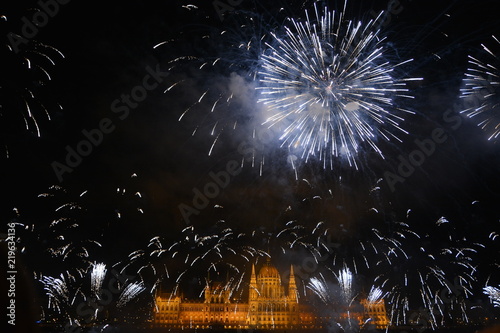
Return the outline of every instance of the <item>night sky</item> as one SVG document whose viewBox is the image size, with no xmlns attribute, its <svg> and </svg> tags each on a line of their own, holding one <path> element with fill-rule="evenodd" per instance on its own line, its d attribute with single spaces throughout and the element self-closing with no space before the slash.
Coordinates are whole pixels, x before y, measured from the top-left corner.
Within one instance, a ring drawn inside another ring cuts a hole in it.
<svg viewBox="0 0 500 333">
<path fill-rule="evenodd" d="M 169 61 L 180 55 L 191 55 L 211 61 L 220 57 L 238 62 L 238 57 L 221 42 L 220 31 L 226 29 L 243 40 L 250 37 L 237 32 L 238 15 L 228 11 L 222 21 L 211 1 L 72 1 L 62 6 L 32 40 L 57 48 L 64 57 L 49 49 L 45 50 L 56 63 L 52 67 L 43 57 L 33 58 L 47 68 L 52 79 L 41 86 L 34 81 L 42 74 L 31 75 L 17 70 L 17 59 L 2 60 L 2 130 L 9 157 L 2 156 L 2 220 L 7 222 L 14 217 L 13 208 L 18 208 L 20 221 L 43 224 L 50 219 L 54 208 L 67 202 L 78 202 L 85 208 L 81 222 L 81 236 L 97 239 L 104 246 L 95 250 L 95 258 L 111 263 L 124 259 L 130 252 L 147 246 L 149 239 L 157 235 L 172 242 L 187 225 L 178 206 L 193 205 L 194 191 L 213 181 L 210 175 L 226 170 L 228 164 L 243 159 L 237 147 L 248 138 L 249 129 L 224 130 L 210 157 L 208 153 L 215 137 L 209 134 L 216 121 L 209 102 L 192 109 L 181 122 L 179 116 L 200 97 L 206 87 L 222 90 L 232 71 L 226 68 L 220 73 L 198 71 L 190 64 L 171 71 Z M 409 131 L 403 142 L 379 143 L 385 154 L 384 160 L 368 147 L 362 147 L 359 171 L 340 160 L 333 170 L 313 159 L 294 170 L 288 160 L 289 153 L 277 143 L 262 146 L 267 161 L 262 169 L 246 161 L 242 171 L 231 178 L 227 186 L 188 221 L 199 230 L 211 230 L 220 221 L 243 231 L 261 229 L 270 234 L 279 230 L 287 221 L 296 219 L 313 225 L 322 220 L 334 230 L 344 230 L 347 239 L 368 233 L 375 224 L 390 220 L 407 221 L 419 234 L 435 233 L 437 220 L 443 216 L 450 222 L 449 231 L 458 239 L 469 238 L 470 242 L 487 243 L 489 233 L 498 230 L 499 213 L 500 157 L 498 142 L 487 140 L 487 134 L 477 126 L 475 121 L 458 114 L 464 103 L 458 98 L 469 54 L 482 55 L 481 44 L 494 45 L 491 35 L 500 35 L 496 1 L 400 1 L 401 10 L 383 28 L 392 53 L 401 59 L 415 59 L 403 69 L 410 76 L 424 78 L 409 85 L 415 98 L 409 105 L 416 113 L 407 116 L 403 126 Z M 286 16 L 303 17 L 304 8 L 312 8 L 312 1 L 278 1 L 263 5 L 259 1 L 243 0 L 234 12 L 265 17 L 267 28 L 276 29 Z M 54 161 L 65 163 L 68 146 L 74 148 L 85 138 L 83 131 L 97 129 L 104 119 L 108 119 L 109 133 L 102 135 L 102 142 L 59 180 L 53 168 Z M 437 128 L 443 140 L 415 171 L 391 188 L 386 173 L 397 174 L 401 161 L 417 149 L 416 141 L 429 140 Z M 49 122 L 37 108 L 41 137 L 25 130 L 22 115 L 23 103 L 19 101 L 23 85 L 33 87 L 36 97 L 52 115 Z M 164 74 L 156 88 L 147 91 L 147 97 L 125 113 L 116 111 L 112 103 L 143 83 L 144 76 L 157 69 Z M 31 17 L 38 5 L 33 1 L 20 1 L 0 11 L 9 21 L 1 23 L 3 36 L 22 29 L 22 17 Z M 384 1 L 349 1 L 347 13 L 355 17 L 366 17 L 387 7 Z M 235 103 L 238 118 L 246 110 L 258 109 L 252 96 L 242 94 Z M 67 192 L 48 199 L 36 197 L 54 185 L 62 186 Z M 178 77 L 186 80 L 168 93 L 163 93 Z M 489 243 L 492 257 L 498 256 L 498 241 Z M 237 64 L 237 74 L 256 64 Z M 484 278 L 492 273 L 490 265 L 479 274 Z M 173 40 L 170 46 L 152 47 L 166 40 Z M 57 272 L 47 259 L 47 271 Z M 207 42 L 203 35 L 217 36 Z M 182 7 L 195 4 L 197 9 Z M 328 6 L 335 8 L 334 0 Z"/>
</svg>

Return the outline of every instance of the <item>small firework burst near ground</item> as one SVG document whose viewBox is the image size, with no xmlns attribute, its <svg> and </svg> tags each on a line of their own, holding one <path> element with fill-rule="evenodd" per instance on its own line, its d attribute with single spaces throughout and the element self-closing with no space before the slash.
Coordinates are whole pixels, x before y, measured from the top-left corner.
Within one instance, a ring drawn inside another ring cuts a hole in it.
<svg viewBox="0 0 500 333">
<path fill-rule="evenodd" d="M 122 272 L 118 272 L 113 269 L 109 270 L 105 263 L 94 263 L 85 271 L 78 271 L 74 274 L 67 271 L 56 277 L 50 276 L 41 276 L 40 281 L 43 286 L 48 302 L 44 310 L 45 320 L 50 322 L 54 317 L 62 323 L 67 323 L 73 332 L 81 329 L 82 325 L 94 324 L 99 321 L 108 319 L 119 314 L 125 314 L 131 310 L 125 307 L 133 301 L 137 300 L 146 289 L 142 281 L 133 281 L 124 277 L 135 278 Z"/>
<path fill-rule="evenodd" d="M 498 53 L 500 49 L 500 41 L 494 36 L 492 36 L 494 42 L 489 45 L 481 44 L 483 52 L 477 56 L 469 55 L 468 66 L 463 82 L 464 86 L 461 90 L 461 96 L 468 105 L 462 112 L 469 118 L 474 119 L 479 127 L 485 131 L 488 136 L 488 140 L 496 140 L 500 134 L 500 101 L 498 92 L 500 87 L 500 61 L 498 57 Z"/>
<path fill-rule="evenodd" d="M 492 303 L 495 307 L 500 307 L 500 289 L 492 286 L 487 286 L 483 288 L 484 295 L 485 293 L 489 298 Z"/>
<path fill-rule="evenodd" d="M 399 135 L 407 133 L 400 125 L 404 120 L 404 114 L 413 112 L 397 104 L 401 98 L 412 98 L 405 83 L 421 78 L 401 78 L 396 68 L 413 61 L 393 62 L 389 60 L 386 40 L 377 28 L 379 18 L 367 22 L 346 20 L 344 16 L 346 1 L 342 12 L 330 11 L 325 7 L 322 13 L 315 6 L 315 19 L 311 19 L 307 11 L 305 23 L 290 18 L 290 26 L 285 27 L 283 35 L 273 34 L 274 40 L 267 44 L 268 49 L 263 53 L 260 80 L 261 102 L 265 104 L 267 115 L 264 125 L 276 129 L 280 136 L 281 145 L 302 156 L 306 161 L 314 157 L 324 162 L 323 166 L 333 168 L 334 161 L 344 157 L 350 165 L 358 168 L 357 156 L 361 150 L 368 148 L 376 152 L 383 158 L 384 154 L 378 143 L 379 139 L 402 141 Z"/>
</svg>

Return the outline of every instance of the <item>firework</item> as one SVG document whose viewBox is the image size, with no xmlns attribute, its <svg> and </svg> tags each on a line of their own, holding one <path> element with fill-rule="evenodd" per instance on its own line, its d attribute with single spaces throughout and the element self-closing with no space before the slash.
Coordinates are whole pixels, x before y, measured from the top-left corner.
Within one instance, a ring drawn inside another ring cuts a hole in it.
<svg viewBox="0 0 500 333">
<path fill-rule="evenodd" d="M 209 276 L 217 278 L 222 272 L 226 272 L 230 278 L 224 282 L 223 289 L 230 291 L 231 296 L 235 296 L 237 292 L 242 292 L 241 286 L 245 279 L 247 272 L 245 267 L 253 263 L 255 258 L 269 256 L 266 252 L 253 246 L 252 236 L 240 232 L 236 233 L 233 229 L 225 225 L 221 220 L 217 228 L 208 232 L 199 231 L 193 226 L 189 226 L 183 229 L 177 240 L 165 246 L 160 236 L 152 237 L 146 249 L 132 252 L 129 256 L 129 260 L 124 262 L 123 269 L 131 269 L 137 271 L 141 276 L 143 280 L 152 281 L 153 288 L 149 291 L 153 294 L 159 287 L 170 288 L 175 291 L 180 290 L 188 290 L 194 287 L 191 279 L 195 277 L 198 285 L 203 287 L 206 283 L 205 279 Z"/>
<path fill-rule="evenodd" d="M 383 298 L 385 296 L 383 291 L 380 288 L 372 286 L 372 288 L 371 288 L 367 298 L 368 303 L 376 303 L 380 302 Z"/>
<path fill-rule="evenodd" d="M 75 192 L 58 185 L 51 185 L 47 191 L 38 195 L 37 218 L 33 219 L 26 212 L 15 209 L 12 221 L 16 226 L 20 252 L 26 256 L 26 260 L 31 263 L 31 267 L 36 273 L 55 274 L 55 271 L 47 271 L 46 261 L 57 262 L 59 271 L 77 268 L 85 272 L 89 267 L 95 267 L 95 250 L 103 247 L 101 241 L 105 231 L 114 226 L 110 221 L 119 221 L 134 218 L 142 218 L 144 210 L 140 191 L 132 190 L 127 186 L 117 188 L 115 193 L 111 192 L 111 202 L 107 202 L 112 207 L 103 209 L 102 192 L 91 190 L 86 190 Z M 93 230 L 85 228 L 89 219 L 93 219 L 96 211 L 107 216 L 102 226 L 94 225 Z M 135 181 L 137 174 L 131 175 L 131 181 Z M 96 233 L 96 228 L 101 228 L 100 232 Z M 100 233 L 100 237 L 95 236 Z"/>
<path fill-rule="evenodd" d="M 151 239 L 146 249 L 132 252 L 128 259 L 114 266 L 122 272 L 137 272 L 140 282 L 129 281 L 118 286 L 120 293 L 113 305 L 119 310 L 147 289 L 151 296 L 160 285 L 172 287 L 173 294 L 202 287 L 208 282 L 226 279 L 221 289 L 229 290 L 231 297 L 240 298 L 247 285 L 250 264 L 263 257 L 272 256 L 275 260 L 293 262 L 300 297 L 309 297 L 308 290 L 321 301 L 320 310 L 333 309 L 333 315 L 347 313 L 348 317 L 334 323 L 345 330 L 356 330 L 360 324 L 355 321 L 359 297 L 367 298 L 367 304 L 376 304 L 383 299 L 387 305 L 390 324 L 406 324 L 415 319 L 413 310 L 421 308 L 419 321 L 424 320 L 434 327 L 441 326 L 455 310 L 460 312 L 464 321 L 468 321 L 466 300 L 471 295 L 475 276 L 475 245 L 461 238 L 452 237 L 448 231 L 454 228 L 452 219 L 442 216 L 436 219 L 434 226 L 427 226 L 423 233 L 415 231 L 410 221 L 398 222 L 381 218 L 382 207 L 373 207 L 364 213 L 370 217 L 370 225 L 341 219 L 339 214 L 326 207 L 338 207 L 339 202 L 333 200 L 330 189 L 329 194 L 319 195 L 314 191 L 301 200 L 302 206 L 287 207 L 283 222 L 270 228 L 259 226 L 249 231 L 239 224 L 233 224 L 220 220 L 208 230 L 190 225 L 168 241 L 158 236 Z M 85 272 L 80 272 L 71 277 L 68 272 L 57 278 L 45 277 L 41 279 L 49 299 L 49 309 L 63 313 L 65 317 L 77 322 L 82 319 L 70 311 L 82 297 L 99 300 L 99 296 L 105 292 L 108 270 L 104 264 L 95 263 Z M 79 205 L 72 201 L 57 207 L 58 212 L 78 209 Z M 315 212 L 322 211 L 326 216 L 308 215 L 304 203 L 316 203 L 311 209 Z M 408 220 L 412 215 L 409 209 L 405 215 Z M 493 295 L 494 290 L 490 288 L 484 292 Z M 61 226 L 66 222 L 58 221 L 54 226 Z M 93 314 L 92 321 L 99 316 L 101 312 Z M 490 239 L 496 238 L 496 233 L 490 233 Z M 124 190 L 120 188 L 117 192 L 123 196 Z M 90 283 L 77 281 L 84 281 L 90 275 Z M 362 220 L 364 215 L 355 217 Z"/>
<path fill-rule="evenodd" d="M 38 195 L 38 201 L 41 201 L 35 219 L 14 209 L 15 216 L 11 221 L 15 224 L 17 241 L 20 251 L 33 271 L 35 279 L 39 281 L 43 289 L 43 294 L 47 301 L 43 308 L 45 320 L 57 319 L 59 323 L 69 323 L 73 327 L 79 327 L 83 323 L 93 322 L 109 313 L 129 311 L 129 304 L 140 296 L 145 289 L 143 281 L 134 281 L 135 275 L 131 275 L 123 269 L 118 272 L 116 268 L 108 269 L 108 265 L 95 261 L 96 253 L 103 245 L 91 237 L 95 233 L 84 228 L 89 218 L 93 218 L 96 210 L 102 215 L 102 192 L 87 190 L 78 193 L 74 193 L 58 185 L 53 185 L 45 192 Z M 128 187 L 120 187 L 115 191 L 113 206 L 106 211 L 107 222 L 120 219 L 127 220 L 134 214 L 137 218 L 143 216 L 143 206 L 131 204 L 141 199 L 142 194 L 138 191 L 130 191 Z M 95 193 L 100 200 L 92 200 Z M 130 178 L 137 178 L 136 173 Z M 97 226 L 93 225 L 94 232 Z M 109 311 L 102 312 L 104 308 Z M 97 201 L 99 206 L 94 206 Z M 114 265 L 119 267 L 120 263 Z"/>
<path fill-rule="evenodd" d="M 62 309 L 66 308 L 71 304 L 68 287 L 65 276 L 62 274 L 60 278 L 56 278 L 48 276 L 44 276 L 39 280 L 43 285 L 46 292 L 46 296 L 48 297 L 48 309 L 53 309 L 60 313 Z"/>
<path fill-rule="evenodd" d="M 242 15 L 241 20 L 246 23 L 234 23 L 234 27 L 221 30 L 212 27 L 202 31 L 184 32 L 180 37 L 158 43 L 154 48 L 158 52 L 165 52 L 170 58 L 172 54 L 179 55 L 168 60 L 166 66 L 171 74 L 170 81 L 166 87 L 164 93 L 173 94 L 183 108 L 178 120 L 193 125 L 192 136 L 199 135 L 211 137 L 207 151 L 208 155 L 213 155 L 217 144 L 232 138 L 223 136 L 227 133 L 237 133 L 249 139 L 253 137 L 255 128 L 254 113 L 256 107 L 254 85 L 255 67 L 258 60 L 258 53 L 261 35 L 257 35 L 254 28 L 262 19 Z M 186 50 L 184 38 L 189 38 L 191 47 Z M 195 35 L 188 37 L 183 35 Z"/>
<path fill-rule="evenodd" d="M 419 231 L 422 221 L 414 221 L 411 208 L 404 212 L 405 220 L 396 220 L 381 207 L 375 206 L 355 216 L 345 216 L 342 206 L 329 189 L 327 194 L 313 189 L 308 181 L 303 181 L 312 190 L 304 197 L 304 189 L 300 187 L 300 201 L 291 204 L 281 218 L 271 227 L 260 226 L 254 227 L 220 220 L 208 229 L 189 226 L 171 240 L 156 236 L 151 239 L 146 249 L 134 251 L 124 263 L 126 269 L 139 272 L 142 281 L 150 281 L 145 285 L 152 285 L 151 294 L 161 286 L 163 291 L 170 289 L 172 295 L 190 290 L 203 289 L 208 282 L 222 282 L 221 290 L 228 290 L 232 298 L 242 297 L 248 285 L 248 273 L 251 263 L 270 256 L 276 262 L 293 263 L 299 297 L 306 297 L 318 305 L 318 313 L 338 314 L 351 313 L 344 321 L 338 321 L 334 324 L 353 330 L 361 324 L 356 322 L 361 300 L 368 306 L 377 307 L 382 301 L 387 308 L 387 321 L 393 325 L 408 324 L 415 320 L 415 312 L 431 326 L 437 327 L 457 318 L 468 321 L 468 300 L 476 286 L 476 244 L 457 235 L 453 219 L 442 215 Z M 377 190 L 371 190 L 369 196 L 376 195 Z"/>
<path fill-rule="evenodd" d="M 363 313 L 361 305 L 363 301 L 359 299 L 353 285 L 354 280 L 354 276 L 346 266 L 338 272 L 333 272 L 334 280 L 327 279 L 322 273 L 320 278 L 312 277 L 308 284 L 308 289 L 312 290 L 320 299 L 324 303 L 320 311 L 325 313 L 334 329 L 346 332 L 360 332 L 360 318 L 367 322 L 371 320 Z M 376 320 L 382 319 L 383 314 L 379 313 L 380 318 Z"/>
<path fill-rule="evenodd" d="M 299 163 L 297 155 L 307 161 L 314 157 L 330 168 L 337 162 L 343 164 L 346 159 L 349 165 L 358 168 L 357 156 L 366 148 L 384 156 L 379 140 L 401 142 L 401 136 L 407 132 L 401 126 L 405 115 L 413 112 L 404 106 L 403 100 L 412 98 L 406 83 L 420 78 L 405 77 L 400 71 L 412 60 L 395 60 L 395 55 L 386 48 L 386 39 L 378 29 L 380 18 L 363 23 L 345 19 L 344 11 L 330 12 L 325 7 L 323 15 L 315 6 L 315 20 L 306 12 L 306 22 L 287 17 L 288 25 L 284 27 L 279 15 L 268 17 L 245 11 L 237 12 L 230 18 L 236 28 L 228 28 L 222 31 L 206 31 L 195 52 L 181 54 L 167 62 L 173 79 L 164 92 L 176 92 L 176 97 L 195 94 L 178 119 L 196 122 L 194 133 L 207 133 L 212 139 L 208 152 L 210 156 L 219 142 L 234 143 L 235 136 L 243 142 L 252 156 L 243 155 L 243 161 L 262 169 L 268 156 L 278 156 L 278 151 L 286 147 L 287 161 L 295 169 Z M 170 53 L 178 53 L 175 39 L 156 44 L 155 50 L 171 49 Z"/>
<path fill-rule="evenodd" d="M 140 296 L 145 289 L 143 281 L 133 281 L 124 278 L 132 276 L 117 272 L 113 269 L 109 270 L 106 264 L 102 263 L 93 263 L 92 267 L 86 272 L 82 272 L 78 271 L 74 276 L 69 270 L 57 277 L 47 276 L 42 276 L 39 280 L 43 286 L 47 300 L 46 312 L 48 316 L 58 318 L 61 323 L 67 322 L 76 329 L 83 323 L 94 323 L 99 319 L 110 315 L 110 313 L 127 311 L 126 305 Z"/>
<path fill-rule="evenodd" d="M 334 160 L 345 157 L 350 165 L 357 167 L 356 156 L 367 146 L 384 157 L 378 142 L 380 138 L 401 141 L 398 135 L 408 133 L 399 125 L 404 119 L 404 114 L 413 112 L 398 105 L 397 100 L 401 98 L 410 98 L 406 82 L 421 79 L 399 77 L 397 67 L 407 64 L 410 60 L 396 63 L 389 61 L 384 38 L 377 29 L 377 19 L 364 23 L 344 19 L 344 12 L 331 12 L 325 7 L 322 14 L 315 6 L 315 21 L 306 13 L 306 22 L 290 19 L 290 27 L 285 27 L 284 35 L 273 33 L 274 41 L 267 44 L 268 48 L 262 55 L 262 64 L 259 74 L 261 102 L 265 104 L 268 116 L 264 123 L 269 128 L 278 128 L 281 144 L 307 160 L 313 156 L 333 168 Z"/>
<path fill-rule="evenodd" d="M 95 298 L 98 299 L 100 298 L 102 291 L 103 280 L 106 274 L 106 265 L 102 263 L 97 264 L 95 263 L 91 273 L 91 291 Z"/>
<path fill-rule="evenodd" d="M 7 39 L 0 47 L 2 58 L 0 63 L 2 74 L 0 81 L 0 106 L 3 110 L 0 115 L 2 122 L 2 143 L 5 148 L 5 156 L 9 159 L 9 152 L 8 145 L 12 143 L 13 138 L 19 138 L 20 134 L 30 133 L 37 137 L 41 137 L 41 126 L 44 121 L 50 121 L 51 117 L 43 90 L 51 79 L 50 73 L 52 67 L 56 64 L 56 60 L 65 57 L 60 51 L 53 47 L 32 39 L 21 47 L 17 46 L 13 48 L 10 43 L 10 38 L 21 39 L 25 38 L 10 31 L 8 18 L 2 15 L 0 23 L 3 32 L 2 34 Z M 60 105 L 56 105 L 58 109 L 62 109 Z"/>
<path fill-rule="evenodd" d="M 477 286 L 477 270 L 476 259 L 481 245 L 458 235 L 453 220 L 443 215 L 419 231 L 422 221 L 412 221 L 413 215 L 411 208 L 406 212 L 404 220 L 387 219 L 388 213 L 378 204 L 363 213 L 349 216 L 342 213 L 342 203 L 335 199 L 330 189 L 326 194 L 313 189 L 302 201 L 300 206 L 293 205 L 287 211 L 291 220 L 278 234 L 277 239 L 286 240 L 291 246 L 284 246 L 289 258 L 308 256 L 296 267 L 295 272 L 312 292 L 325 304 L 349 304 L 354 295 L 364 295 L 368 304 L 375 304 L 383 298 L 386 304 L 389 322 L 394 325 L 408 324 L 417 309 L 425 309 L 425 320 L 431 326 L 441 326 L 447 320 L 460 317 L 464 322 L 468 321 L 468 300 Z M 331 298 L 327 288 L 334 283 L 339 290 L 338 296 Z M 352 286 L 357 277 L 362 288 Z M 306 252 L 300 250 L 299 246 L 310 250 Z M 370 191 L 370 196 L 376 195 L 376 191 Z"/>
<path fill-rule="evenodd" d="M 468 67 L 463 80 L 463 86 L 460 97 L 464 99 L 467 107 L 461 112 L 469 118 L 474 119 L 479 127 L 486 132 L 488 136 L 488 140 L 496 140 L 500 133 L 500 109 L 499 105 L 500 101 L 499 97 L 500 77 L 500 64 L 498 56 L 498 52 L 500 45 L 500 41 L 493 35 L 493 45 L 481 44 L 482 48 L 482 53 L 477 56 L 468 55 Z"/>
<path fill-rule="evenodd" d="M 38 211 L 36 220 L 31 219 L 29 215 L 14 209 L 15 215 L 12 220 L 16 227 L 20 252 L 25 256 L 35 274 L 55 274 L 54 270 L 48 270 L 46 262 L 57 263 L 58 273 L 71 269 L 85 271 L 92 265 L 91 256 L 93 250 L 102 246 L 97 240 L 84 236 L 87 234 L 81 224 L 85 214 L 85 209 L 81 201 L 81 195 L 77 199 L 72 197 L 65 188 L 54 184 L 45 192 L 38 195 L 43 208 Z"/>
<path fill-rule="evenodd" d="M 453 320 L 455 315 L 460 316 L 464 322 L 468 322 L 467 306 L 467 299 L 472 295 L 472 291 L 477 280 L 475 276 L 476 268 L 473 263 L 477 253 L 476 246 L 462 239 L 456 239 L 444 229 L 442 222 L 445 218 L 441 217 L 436 223 L 436 228 L 431 232 L 428 228 L 424 235 L 411 230 L 408 223 L 400 222 L 402 228 L 394 233 L 387 241 L 393 245 L 385 255 L 386 260 L 379 262 L 377 267 L 382 273 L 374 278 L 374 283 L 381 289 L 387 292 L 386 300 L 389 305 L 390 321 L 395 324 L 408 323 L 416 313 L 424 319 L 426 323 L 433 327 L 445 325 L 446 320 Z"/>
<path fill-rule="evenodd" d="M 146 289 L 143 282 L 141 281 L 142 282 L 137 282 L 131 283 L 126 285 L 120 295 L 116 307 L 120 308 L 124 307 L 127 303 L 134 299 L 141 293 Z"/>
<path fill-rule="evenodd" d="M 495 307 L 500 307 L 500 289 L 496 287 L 491 286 L 487 286 L 483 288 L 483 290 L 484 294 L 488 295 L 488 296 Z"/>
<path fill-rule="evenodd" d="M 330 294 L 325 282 L 315 277 L 312 277 L 309 282 L 308 284 L 308 288 L 314 292 L 320 299 L 322 302 L 326 303 L 331 300 L 330 299 Z"/>
<path fill-rule="evenodd" d="M 353 298 L 352 281 L 353 277 L 352 274 L 348 268 L 345 268 L 339 272 L 336 276 L 338 283 L 340 287 L 342 297 L 342 301 L 346 304 L 350 304 L 352 302 Z"/>
<path fill-rule="evenodd" d="M 125 268 L 139 271 L 144 281 L 153 278 L 154 289 L 161 285 L 172 289 L 172 294 L 203 287 L 209 282 L 217 281 L 223 282 L 222 289 L 229 290 L 231 297 L 240 298 L 248 283 L 249 264 L 262 257 L 280 258 L 299 262 L 293 266 L 299 289 L 299 297 L 317 296 L 320 301 L 317 311 L 338 314 L 347 313 L 348 317 L 339 319 L 334 324 L 345 329 L 356 330 L 358 326 L 357 319 L 361 297 L 370 306 L 384 302 L 387 306 L 388 321 L 394 325 L 405 324 L 414 319 L 412 311 L 420 308 L 429 310 L 423 314 L 426 321 L 434 327 L 442 325 L 456 311 L 460 312 L 464 321 L 468 321 L 466 300 L 471 294 L 475 281 L 473 259 L 476 250 L 465 243 L 450 238 L 449 243 L 423 236 L 411 229 L 407 222 L 390 222 L 385 229 L 375 223 L 368 233 L 353 229 L 349 230 L 352 236 L 334 237 L 348 226 L 339 229 L 329 221 L 312 224 L 289 221 L 273 231 L 260 228 L 244 234 L 237 226 L 229 226 L 221 222 L 218 229 L 209 233 L 199 231 L 193 226 L 186 227 L 176 241 L 165 247 L 160 237 L 154 237 L 146 250 L 132 252 Z M 435 225 L 441 228 L 451 223 L 441 223 L 446 218 L 440 218 Z M 450 237 L 441 230 L 434 233 Z M 445 245 L 434 247 L 436 243 Z"/>
</svg>

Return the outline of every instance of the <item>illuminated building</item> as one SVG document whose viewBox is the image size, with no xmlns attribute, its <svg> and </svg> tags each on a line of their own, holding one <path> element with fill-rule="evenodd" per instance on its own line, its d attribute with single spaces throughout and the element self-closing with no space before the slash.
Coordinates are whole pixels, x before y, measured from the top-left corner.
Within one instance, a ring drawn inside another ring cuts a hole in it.
<svg viewBox="0 0 500 333">
<path fill-rule="evenodd" d="M 229 328 L 286 329 L 321 328 L 323 319 L 316 316 L 306 304 L 299 304 L 299 300 L 295 278 L 292 265 L 287 288 L 283 285 L 277 269 L 267 260 L 262 266 L 257 275 L 253 264 L 249 283 L 248 298 L 247 302 L 231 299 L 229 290 L 221 284 L 207 284 L 204 290 L 204 297 L 203 302 L 186 300 L 177 295 L 159 292 L 156 297 L 156 308 L 153 321 L 154 325 L 176 328 L 212 328 L 217 327 L 231 329 Z M 383 301 L 375 304 L 368 304 L 364 299 L 363 304 L 364 313 L 358 313 L 354 316 L 362 325 L 369 317 L 377 328 L 385 328 L 388 324 Z"/>
<path fill-rule="evenodd" d="M 363 318 L 371 318 L 370 323 L 378 329 L 382 329 L 386 328 L 389 324 L 389 322 L 386 311 L 385 303 L 383 299 L 375 302 L 369 302 L 365 299 L 362 299 L 361 302 L 364 312 L 361 316 Z"/>
</svg>

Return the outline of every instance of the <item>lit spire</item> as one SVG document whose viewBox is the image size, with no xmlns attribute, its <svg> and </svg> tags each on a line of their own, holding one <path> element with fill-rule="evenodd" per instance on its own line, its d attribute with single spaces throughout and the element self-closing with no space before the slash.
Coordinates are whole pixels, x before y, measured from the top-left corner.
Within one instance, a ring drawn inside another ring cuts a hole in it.
<svg viewBox="0 0 500 333">
<path fill-rule="evenodd" d="M 252 268 L 250 284 L 251 286 L 255 286 L 256 288 L 257 284 L 255 269 L 255 266 L 256 265 L 252 264 Z"/>
<path fill-rule="evenodd" d="M 257 282 L 255 270 L 255 266 L 256 265 L 252 264 L 252 269 L 250 282 L 249 289 L 249 298 L 250 300 L 254 300 L 257 299 L 258 295 Z"/>
<path fill-rule="evenodd" d="M 295 278 L 294 274 L 294 270 L 293 265 L 291 265 L 289 281 L 289 289 L 288 294 L 291 299 L 297 302 L 298 302 L 298 296 Z"/>
</svg>

